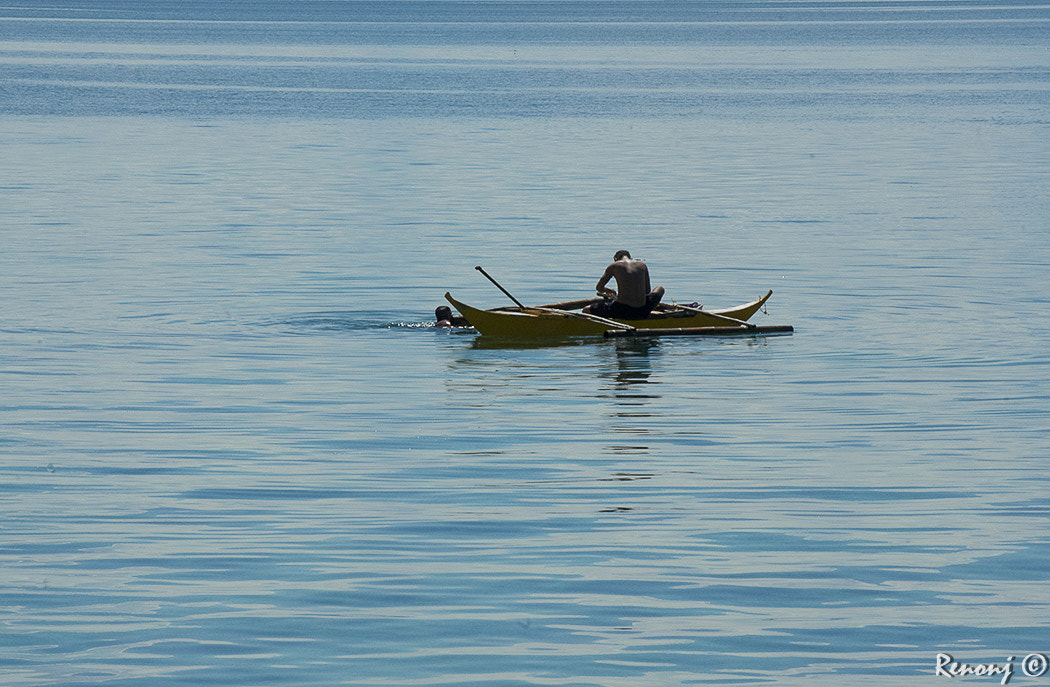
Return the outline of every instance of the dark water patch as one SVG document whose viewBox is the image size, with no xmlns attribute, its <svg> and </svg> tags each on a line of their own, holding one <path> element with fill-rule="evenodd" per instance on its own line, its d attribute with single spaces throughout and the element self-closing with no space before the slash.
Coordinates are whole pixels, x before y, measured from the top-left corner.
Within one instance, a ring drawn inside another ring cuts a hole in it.
<svg viewBox="0 0 1050 687">
<path fill-rule="evenodd" d="M 240 501 L 295 501 L 329 499 L 345 500 L 367 498 L 382 498 L 383 494 L 374 490 L 322 489 L 298 489 L 274 487 L 270 488 L 213 488 L 192 490 L 183 493 L 182 497 L 192 499 Z M 391 492 L 391 495 L 396 495 L 400 492 Z"/>
<path fill-rule="evenodd" d="M 859 486 L 855 488 L 818 487 L 806 488 L 788 487 L 773 489 L 758 487 L 752 490 L 720 489 L 706 491 L 709 496 L 739 500 L 758 499 L 786 500 L 793 503 L 803 503 L 815 501 L 846 502 L 884 502 L 926 500 L 954 501 L 960 499 L 975 499 L 979 494 L 971 491 L 942 491 L 918 487 L 903 489 L 884 489 Z"/>
<path fill-rule="evenodd" d="M 122 477 L 169 475 L 182 475 L 195 474 L 201 472 L 200 468 L 186 466 L 182 467 L 168 466 L 88 466 L 79 468 L 86 474 L 101 476 Z"/>
<path fill-rule="evenodd" d="M 934 546 L 923 544 L 885 544 L 858 536 L 845 540 L 830 538 L 820 538 L 770 532 L 726 532 L 699 535 L 702 539 L 710 541 L 728 549 L 744 551 L 794 551 L 800 554 L 809 553 L 840 553 L 844 562 L 850 556 L 866 551 L 879 551 L 887 553 L 946 553 L 958 551 L 960 547 L 951 543 L 950 539 L 946 539 L 944 543 Z"/>
<path fill-rule="evenodd" d="M 1050 540 L 1033 541 L 1016 550 L 982 558 L 975 562 L 944 566 L 941 570 L 943 574 L 953 579 L 966 580 L 978 580 L 990 584 L 996 582 L 1030 582 L 1034 580 L 1047 580 L 1046 561 L 1050 551 Z M 986 593 L 995 594 L 994 590 L 989 589 Z M 1025 601 L 1018 599 L 1017 603 L 1022 605 Z"/>
<path fill-rule="evenodd" d="M 855 607 L 875 608 L 887 607 L 923 606 L 935 604 L 939 599 L 939 594 L 933 591 L 917 590 L 904 591 L 885 588 L 857 588 L 847 589 L 818 586 L 780 586 L 755 584 L 738 586 L 730 585 L 707 585 L 695 592 L 709 603 L 732 606 L 736 608 L 767 608 L 786 609 L 790 608 L 832 606 L 844 608 Z"/>
<path fill-rule="evenodd" d="M 0 544 L 0 556 L 47 556 L 59 554 L 77 554 L 112 549 L 112 542 L 98 541 L 76 541 L 54 542 L 35 540 L 31 542 L 27 541 L 23 543 L 7 542 Z"/>
</svg>

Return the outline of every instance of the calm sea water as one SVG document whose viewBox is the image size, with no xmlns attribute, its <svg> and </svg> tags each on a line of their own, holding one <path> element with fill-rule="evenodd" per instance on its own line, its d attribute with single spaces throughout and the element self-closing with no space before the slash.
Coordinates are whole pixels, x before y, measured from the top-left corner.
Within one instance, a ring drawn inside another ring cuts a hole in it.
<svg viewBox="0 0 1050 687">
<path fill-rule="evenodd" d="M 1015 662 L 1011 684 L 1050 684 L 1037 656 L 1050 653 L 1050 355 L 1047 351 L 1050 257 L 1050 7 L 1044 2 L 374 2 L 27 1 L 0 6 L 0 666 L 4 685 L 545 685 L 574 686 L 999 684 L 999 676 L 951 679 L 935 674 L 938 653 L 968 663 Z M 481 264 L 520 300 L 537 303 L 587 296 L 616 248 L 645 259 L 670 299 L 723 308 L 776 291 L 759 323 L 794 324 L 794 336 L 759 339 L 623 341 L 528 347 L 425 326 L 445 292 L 486 308 L 510 302 L 472 268 Z"/>
</svg>

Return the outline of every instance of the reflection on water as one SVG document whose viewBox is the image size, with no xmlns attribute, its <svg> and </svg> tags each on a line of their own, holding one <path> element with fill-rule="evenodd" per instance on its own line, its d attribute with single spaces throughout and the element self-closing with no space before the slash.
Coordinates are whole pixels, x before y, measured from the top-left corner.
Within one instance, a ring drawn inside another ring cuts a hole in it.
<svg viewBox="0 0 1050 687">
<path fill-rule="evenodd" d="M 621 339 L 608 346 L 603 346 L 603 353 L 609 352 L 613 353 L 610 369 L 602 376 L 614 382 L 611 389 L 619 403 L 630 405 L 644 405 L 644 400 L 660 398 L 651 391 L 643 393 L 643 388 L 633 388 L 642 385 L 655 384 L 660 382 L 652 380 L 652 356 L 660 352 L 660 344 L 658 340 L 641 338 L 643 339 Z"/>
<path fill-rule="evenodd" d="M 602 392 L 611 402 L 605 409 L 610 428 L 618 440 L 605 447 L 608 455 L 618 459 L 642 461 L 651 452 L 647 439 L 656 413 L 650 408 L 653 402 L 659 401 L 660 397 L 655 388 L 660 382 L 658 378 L 654 378 L 653 359 L 660 356 L 661 344 L 655 339 L 617 339 L 602 347 L 603 361 L 603 370 L 601 374 Z M 622 480 L 647 479 L 652 475 L 645 474 L 637 475 L 620 472 L 615 477 Z"/>
</svg>

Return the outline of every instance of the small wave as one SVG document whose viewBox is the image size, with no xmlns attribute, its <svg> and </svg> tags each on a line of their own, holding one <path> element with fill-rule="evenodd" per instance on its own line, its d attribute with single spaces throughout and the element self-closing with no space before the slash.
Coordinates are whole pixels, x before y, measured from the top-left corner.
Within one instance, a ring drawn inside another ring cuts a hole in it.
<svg viewBox="0 0 1050 687">
<path fill-rule="evenodd" d="M 434 329 L 434 319 L 407 319 L 388 312 L 332 311 L 330 312 L 315 312 L 275 319 L 262 322 L 262 326 L 284 328 L 294 333 L 305 334 L 316 332 L 325 332 L 342 331 L 346 332 L 391 329 Z"/>
</svg>

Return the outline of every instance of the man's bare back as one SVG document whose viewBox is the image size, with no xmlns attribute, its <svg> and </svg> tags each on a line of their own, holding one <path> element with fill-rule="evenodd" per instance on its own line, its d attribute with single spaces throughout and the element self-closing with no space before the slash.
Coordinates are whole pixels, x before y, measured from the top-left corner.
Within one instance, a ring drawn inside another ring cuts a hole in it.
<svg viewBox="0 0 1050 687">
<path fill-rule="evenodd" d="M 619 316 L 631 318 L 645 318 L 661 299 L 665 290 L 661 287 L 651 290 L 649 272 L 644 262 L 632 259 L 628 251 L 622 250 L 616 253 L 613 261 L 606 269 L 596 287 L 597 292 L 604 297 L 615 299 L 611 302 L 599 303 L 586 307 L 584 312 L 607 316 Z M 615 279 L 618 290 L 614 291 L 606 286 L 611 279 Z"/>
<path fill-rule="evenodd" d="M 631 259 L 629 255 L 617 259 L 607 267 L 596 288 L 599 293 L 613 297 L 618 301 L 632 307 L 641 307 L 645 305 L 647 296 L 651 290 L 649 272 L 645 263 L 639 260 Z M 616 292 L 605 286 L 613 277 L 616 281 L 617 287 Z"/>
</svg>

